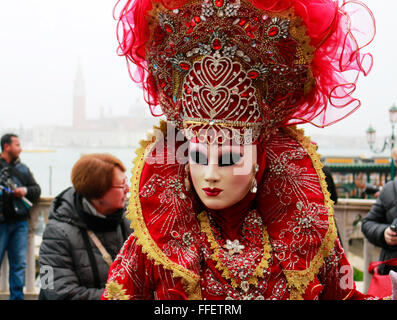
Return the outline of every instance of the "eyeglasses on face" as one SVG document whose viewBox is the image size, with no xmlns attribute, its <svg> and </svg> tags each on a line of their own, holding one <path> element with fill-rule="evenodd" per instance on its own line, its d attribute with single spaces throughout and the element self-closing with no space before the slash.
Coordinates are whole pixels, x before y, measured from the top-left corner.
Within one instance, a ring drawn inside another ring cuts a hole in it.
<svg viewBox="0 0 397 320">
<path fill-rule="evenodd" d="M 120 184 L 116 185 L 112 185 L 111 188 L 120 188 L 122 189 L 129 188 L 127 180 L 125 180 Z"/>
</svg>

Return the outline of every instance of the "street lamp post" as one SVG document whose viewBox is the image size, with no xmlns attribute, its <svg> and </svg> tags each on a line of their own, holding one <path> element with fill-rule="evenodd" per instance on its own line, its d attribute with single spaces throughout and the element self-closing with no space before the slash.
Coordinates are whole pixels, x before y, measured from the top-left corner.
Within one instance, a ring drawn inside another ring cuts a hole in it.
<svg viewBox="0 0 397 320">
<path fill-rule="evenodd" d="M 371 150 L 375 153 L 380 153 L 384 151 L 389 146 L 392 151 L 395 145 L 395 138 L 394 129 L 395 125 L 397 122 L 397 107 L 394 103 L 393 105 L 389 110 L 389 118 L 392 128 L 392 133 L 390 137 L 386 137 L 384 141 L 383 147 L 379 150 L 375 148 L 376 136 L 376 130 L 371 126 L 367 129 L 366 133 L 367 137 L 367 142 L 369 145 Z M 395 176 L 395 169 L 394 160 L 391 156 L 390 164 L 391 162 L 390 171 L 391 175 L 391 179 L 393 180 Z"/>
</svg>

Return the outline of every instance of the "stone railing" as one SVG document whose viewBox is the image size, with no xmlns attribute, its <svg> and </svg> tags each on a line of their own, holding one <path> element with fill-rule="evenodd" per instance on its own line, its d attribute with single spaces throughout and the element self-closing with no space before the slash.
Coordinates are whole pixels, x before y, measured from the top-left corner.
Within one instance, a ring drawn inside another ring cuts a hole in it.
<svg viewBox="0 0 397 320">
<path fill-rule="evenodd" d="M 353 237 L 362 237 L 361 231 L 359 227 L 353 227 L 359 217 L 364 217 L 371 207 L 375 200 L 344 199 L 340 199 L 334 209 L 336 221 L 343 246 L 348 258 L 349 258 L 349 239 Z M 38 203 L 32 208 L 29 223 L 29 233 L 27 259 L 25 298 L 37 298 L 37 289 L 35 286 L 36 263 L 35 250 L 35 232 L 37 227 L 39 216 L 42 215 L 46 224 L 48 218 L 49 206 L 53 198 L 51 197 L 42 197 Z M 364 271 L 364 292 L 366 292 L 370 281 L 370 276 L 367 271 L 369 262 L 377 259 L 375 247 L 364 238 L 364 250 L 363 254 L 364 260 L 364 266 L 362 271 Z M 6 255 L 0 269 L 0 298 L 8 296 L 8 263 Z"/>
<path fill-rule="evenodd" d="M 54 197 L 41 197 L 39 201 L 33 206 L 30 212 L 29 224 L 27 257 L 26 264 L 27 262 L 25 281 L 25 299 L 31 299 L 37 298 L 37 288 L 35 287 L 36 263 L 35 251 L 36 247 L 35 240 L 35 234 L 37 227 L 38 222 L 40 215 L 43 216 L 45 223 L 47 223 L 50 204 Z M 6 253 L 0 268 L 0 298 L 3 298 L 8 295 L 8 269 L 8 262 L 7 253 Z"/>
<path fill-rule="evenodd" d="M 334 210 L 336 222 L 343 247 L 348 259 L 350 251 L 349 244 L 349 239 L 354 238 L 362 238 L 363 240 L 363 271 L 364 275 L 363 292 L 367 292 L 371 277 L 371 276 L 368 272 L 368 266 L 371 261 L 378 260 L 378 255 L 379 249 L 373 245 L 365 238 L 361 232 L 361 223 L 357 222 L 368 213 L 375 200 L 359 199 L 339 199 L 337 205 L 335 205 Z"/>
</svg>

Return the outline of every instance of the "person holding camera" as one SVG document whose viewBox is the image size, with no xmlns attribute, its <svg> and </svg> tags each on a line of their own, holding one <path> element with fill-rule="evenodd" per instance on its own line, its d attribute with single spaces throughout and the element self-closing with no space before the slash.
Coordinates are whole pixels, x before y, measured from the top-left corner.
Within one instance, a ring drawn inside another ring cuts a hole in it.
<svg viewBox="0 0 397 320">
<path fill-rule="evenodd" d="M 385 184 L 381 190 L 379 196 L 367 215 L 362 222 L 362 231 L 366 238 L 374 245 L 382 248 L 379 259 L 381 261 L 385 261 L 393 258 L 397 258 L 397 180 L 392 180 Z M 379 272 L 384 275 L 389 274 L 390 270 L 397 271 L 397 267 L 389 266 L 384 264 L 379 267 Z"/>
<path fill-rule="evenodd" d="M 0 265 L 7 250 L 10 268 L 9 273 L 10 300 L 24 300 L 23 288 L 25 283 L 26 256 L 28 240 L 28 219 L 31 206 L 39 199 L 41 192 L 41 188 L 35 180 L 29 168 L 19 160 L 19 156 L 22 150 L 19 138 L 16 134 L 6 134 L 1 137 L 0 172 Z"/>
</svg>

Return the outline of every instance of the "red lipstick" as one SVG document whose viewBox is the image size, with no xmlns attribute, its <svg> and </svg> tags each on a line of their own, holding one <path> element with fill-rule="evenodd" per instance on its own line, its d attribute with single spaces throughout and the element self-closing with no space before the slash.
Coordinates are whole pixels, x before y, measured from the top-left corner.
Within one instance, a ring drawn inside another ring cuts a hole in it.
<svg viewBox="0 0 397 320">
<path fill-rule="evenodd" d="M 214 197 L 218 195 L 223 191 L 222 189 L 214 188 L 203 188 L 202 190 L 204 191 L 207 196 Z"/>
</svg>

